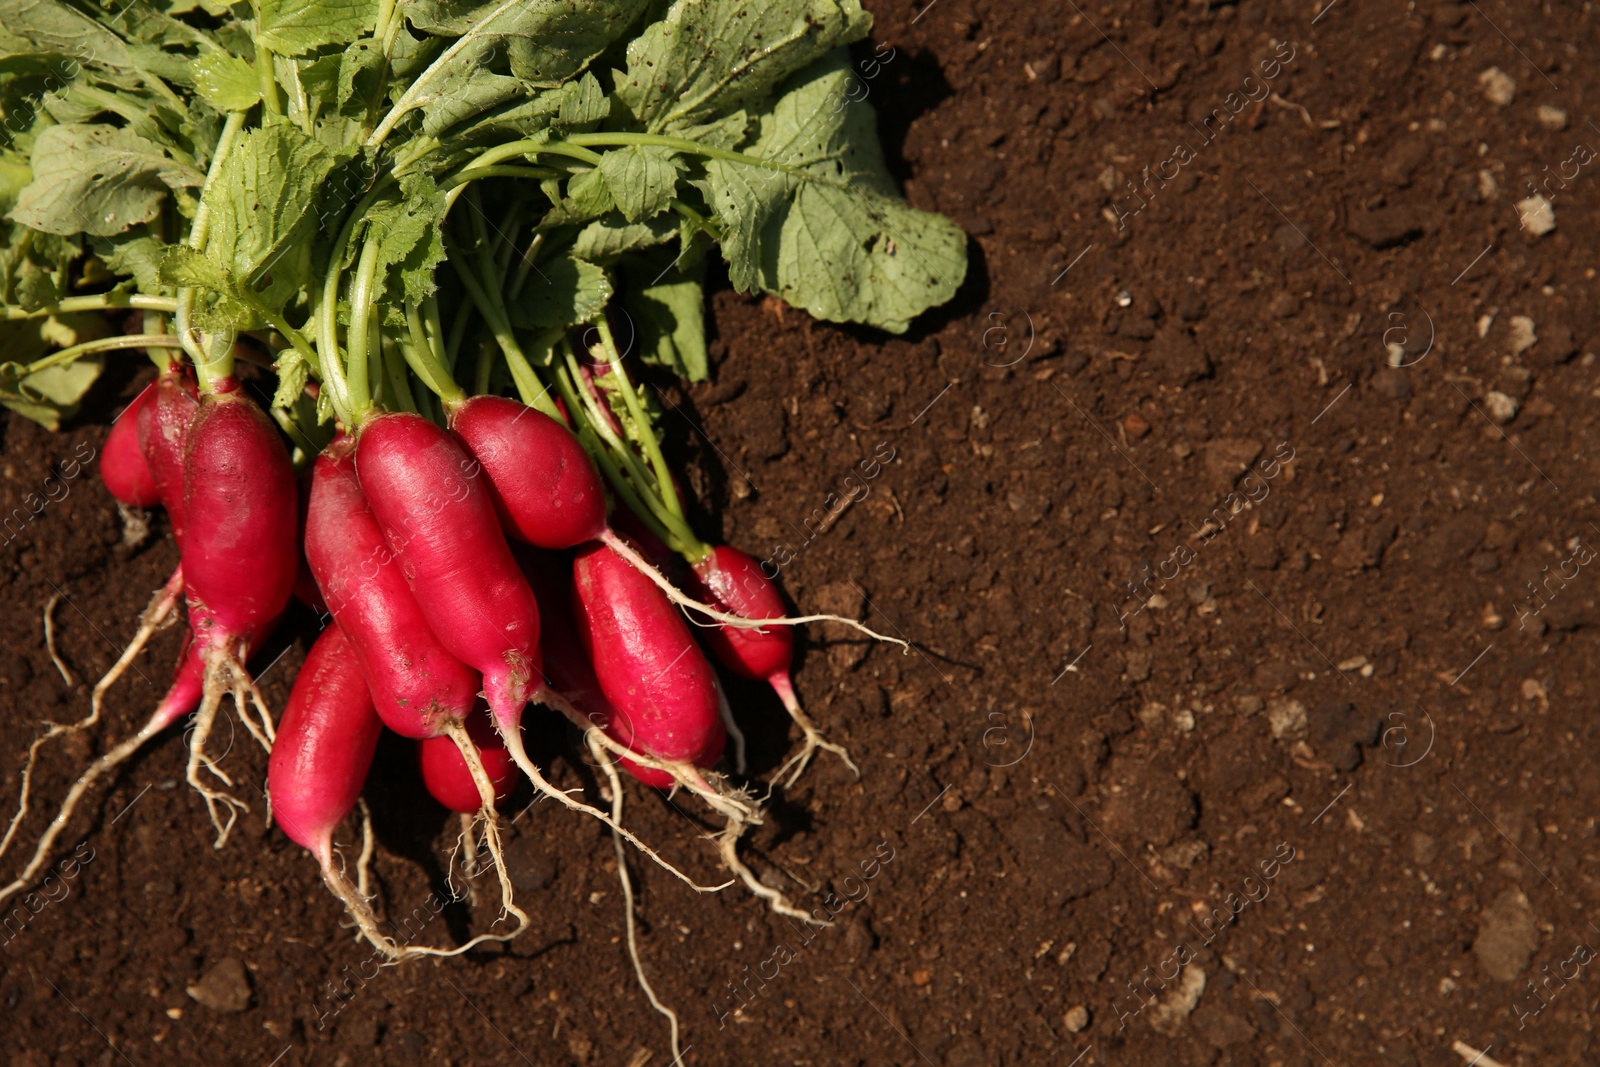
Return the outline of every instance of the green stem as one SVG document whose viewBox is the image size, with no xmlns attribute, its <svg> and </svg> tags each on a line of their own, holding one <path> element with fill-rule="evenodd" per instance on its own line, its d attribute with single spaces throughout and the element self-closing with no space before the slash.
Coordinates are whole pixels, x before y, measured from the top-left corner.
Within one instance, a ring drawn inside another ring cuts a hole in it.
<svg viewBox="0 0 1600 1067">
<path fill-rule="evenodd" d="M 741 152 L 718 148 L 688 139 L 656 134 L 617 132 L 601 132 L 584 134 L 573 134 L 566 139 L 567 144 L 578 146 L 625 146 L 634 145 L 666 147 L 688 154 L 758 167 L 809 180 L 816 180 L 818 176 L 812 172 L 757 157 Z"/>
<path fill-rule="evenodd" d="M 285 115 L 273 67 L 273 54 L 257 39 L 255 43 L 255 64 L 257 72 L 259 88 L 262 97 L 265 113 L 278 119 Z"/>
<path fill-rule="evenodd" d="M 437 354 L 429 340 L 420 311 L 415 303 L 408 302 L 404 311 L 411 343 L 401 345 L 401 351 L 407 363 L 423 384 L 449 407 L 459 404 L 465 397 L 465 393 L 454 380 L 450 372 L 438 361 Z"/>
<path fill-rule="evenodd" d="M 353 416 L 358 426 L 364 420 L 373 406 L 369 383 L 369 347 L 369 325 L 371 318 L 374 282 L 381 242 L 376 234 L 370 234 L 364 244 L 350 291 L 350 323 L 347 336 L 347 380 Z"/>
<path fill-rule="evenodd" d="M 395 360 L 390 343 L 381 339 L 378 346 L 384 350 L 383 368 L 392 398 L 391 409 L 418 414 L 418 408 L 410 388 L 409 375 L 407 368 L 409 361 Z M 403 356 L 405 346 L 401 346 Z"/>
<path fill-rule="evenodd" d="M 316 327 L 318 335 L 317 342 L 321 358 L 322 380 L 339 421 L 348 427 L 355 427 L 355 422 L 352 414 L 348 387 L 338 350 L 336 317 L 325 314 L 327 304 L 325 295 L 312 291 L 313 302 L 311 323 Z"/>
<path fill-rule="evenodd" d="M 606 319 L 603 313 L 595 322 L 607 354 L 609 366 L 625 404 L 639 431 L 640 442 L 655 471 L 658 488 L 664 502 L 677 519 L 683 520 L 684 516 L 669 466 L 661 450 L 654 429 L 645 412 L 642 403 L 626 373 Z"/>
<path fill-rule="evenodd" d="M 196 339 L 190 323 L 197 295 L 193 287 L 179 288 L 177 300 L 175 331 L 181 340 L 183 349 L 193 360 L 202 388 L 208 392 L 212 378 L 232 374 L 231 345 L 229 353 L 212 361 Z M 245 116 L 241 111 L 228 114 L 200 195 L 200 203 L 190 229 L 187 245 L 196 252 L 204 250 L 208 234 L 210 210 L 204 194 L 211 186 L 244 126 Z"/>
<path fill-rule="evenodd" d="M 518 299 L 536 262 L 545 237 L 544 233 L 535 233 L 527 249 L 520 259 L 516 273 L 507 293 L 507 300 L 513 302 Z"/>
<path fill-rule="evenodd" d="M 22 377 L 50 367 L 70 363 L 81 357 L 94 353 L 131 348 L 181 348 L 181 343 L 176 336 L 165 334 L 138 334 L 134 335 L 123 335 L 86 342 L 63 349 L 26 365 Z"/>
<path fill-rule="evenodd" d="M 559 412 L 545 390 L 540 389 L 537 376 L 517 341 L 510 325 L 500 308 L 494 304 L 489 294 L 456 252 L 451 251 L 446 254 L 474 303 L 487 322 L 500 349 L 505 356 L 514 381 L 524 403 L 554 418 L 559 418 Z"/>
<path fill-rule="evenodd" d="M 424 322 L 429 343 L 434 356 L 450 375 L 454 374 L 455 353 L 444 344 L 445 335 L 441 321 L 436 293 L 432 293 L 425 299 L 423 306 Z"/>
<path fill-rule="evenodd" d="M 174 298 L 116 291 L 108 293 L 64 298 L 53 305 L 29 311 L 15 305 L 0 305 L 0 321 L 19 321 L 84 311 L 134 309 L 173 314 L 177 311 L 178 301 Z"/>
<path fill-rule="evenodd" d="M 558 171 L 548 168 L 502 164 L 475 168 L 470 171 L 461 171 L 447 177 L 439 184 L 440 191 L 447 193 L 474 180 L 495 177 L 527 178 L 535 180 L 542 180 L 561 176 Z"/>
</svg>

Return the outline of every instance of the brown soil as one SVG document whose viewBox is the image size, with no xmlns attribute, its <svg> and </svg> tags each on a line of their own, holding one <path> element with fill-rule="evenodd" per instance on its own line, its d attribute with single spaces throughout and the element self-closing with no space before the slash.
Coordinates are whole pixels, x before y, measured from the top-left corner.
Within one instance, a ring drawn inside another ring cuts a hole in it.
<svg viewBox="0 0 1600 1067">
<path fill-rule="evenodd" d="M 910 200 L 953 215 L 972 235 L 971 277 L 957 301 L 902 339 L 836 328 L 722 290 L 713 301 L 717 382 L 667 396 L 704 530 L 782 563 L 787 592 L 806 609 L 851 609 L 920 643 L 913 655 L 809 634 L 796 683 L 815 716 L 860 759 L 861 781 L 824 755 L 753 839 L 752 864 L 812 908 L 811 886 L 861 898 L 810 940 L 739 889 L 700 897 L 655 869 L 642 869 L 643 955 L 698 1064 L 1398 1064 L 1594 1062 L 1596 836 L 1599 579 L 1587 564 L 1596 530 L 1594 268 L 1598 179 L 1573 150 L 1597 143 L 1592 19 L 1563 6 L 1371 2 L 1039 6 L 939 0 L 919 12 L 884 9 L 858 60 Z M 533 928 L 510 949 L 374 972 L 307 857 L 253 811 L 222 852 L 183 777 L 181 739 L 167 735 L 130 766 L 65 839 L 66 874 L 0 948 L 0 1057 L 13 1064 L 630 1064 L 667 1062 L 665 1026 L 638 991 L 626 961 L 611 843 L 593 824 L 537 806 L 516 822 L 509 847 Z M 92 466 L 0 552 L 4 599 L 0 752 L 21 754 L 40 721 L 81 715 L 87 690 L 65 688 L 44 649 L 40 612 L 55 589 L 59 651 L 80 678 L 99 675 L 176 559 L 164 526 L 133 552 Z M 454 824 L 422 795 L 404 747 L 384 746 L 372 780 L 382 902 L 399 919 L 439 892 Z M 84 442 L 96 446 L 139 382 L 122 370 L 62 435 L 6 420 L 1 512 L 9 514 Z M 38 784 L 53 804 L 92 752 L 131 730 L 156 700 L 178 640 L 169 630 L 119 691 L 99 737 L 49 757 Z M 706 880 L 715 858 L 681 812 L 633 788 L 634 827 Z M 777 702 L 755 686 L 733 687 L 757 773 L 770 773 L 794 742 Z M 201 1006 L 185 990 L 228 958 L 243 961 L 250 998 L 235 1014 Z M 303 617 L 258 661 L 278 708 L 314 624 Z M 1558 228 L 1538 238 L 1517 226 L 1528 180 L 1549 181 Z M 564 786 L 594 785 L 568 739 L 552 728 L 540 754 Z M 487 922 L 490 908 L 453 904 L 421 936 L 446 944 Z M 227 764 L 247 792 L 260 789 L 265 759 L 241 730 Z M 1489 102 L 1479 74 L 1494 66 L 1516 82 L 1508 107 Z M 820 533 L 820 516 L 863 481 L 869 492 Z M 1514 316 L 1531 318 L 1538 342 L 1519 352 Z M 3 797 L 15 798 L 18 762 L 6 756 Z M 1542 125 L 1539 107 L 1563 109 L 1566 129 Z M 336 1015 L 330 981 L 356 990 Z"/>
</svg>

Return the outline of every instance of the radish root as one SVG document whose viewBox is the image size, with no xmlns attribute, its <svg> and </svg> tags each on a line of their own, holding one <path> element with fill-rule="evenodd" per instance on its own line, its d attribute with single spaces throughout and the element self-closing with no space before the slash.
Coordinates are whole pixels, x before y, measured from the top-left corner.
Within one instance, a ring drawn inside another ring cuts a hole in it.
<svg viewBox="0 0 1600 1067">
<path fill-rule="evenodd" d="M 622 827 L 605 813 L 581 801 L 576 800 L 550 783 L 528 757 L 519 731 L 503 729 L 497 721 L 497 728 L 514 761 L 541 794 L 550 797 L 569 809 L 587 814 L 597 819 L 618 834 L 664 869 L 698 892 L 706 893 L 719 891 L 731 885 L 731 881 L 718 886 L 703 886 L 667 861 L 628 830 Z M 545 687 L 535 699 L 545 702 L 554 693 Z M 581 719 L 581 715 L 562 699 L 561 703 Z"/>
<path fill-rule="evenodd" d="M 211 821 L 219 832 L 213 847 L 218 850 L 224 846 L 240 810 L 248 810 L 248 805 L 227 793 L 213 789 L 201 780 L 199 772 L 202 765 L 226 785 L 232 786 L 232 781 L 205 752 L 205 746 L 213 729 L 224 692 L 220 676 L 221 670 L 216 657 L 227 653 L 219 651 L 211 655 L 206 671 L 203 699 L 194 721 L 189 741 L 189 757 L 185 779 L 204 798 Z M 226 823 L 218 816 L 218 806 L 226 810 Z"/>
<path fill-rule="evenodd" d="M 47 864 L 55 841 L 68 824 L 82 798 L 93 784 L 137 752 L 147 741 L 169 725 L 162 715 L 152 717 L 139 732 L 107 752 L 89 766 L 73 785 L 55 818 L 38 841 L 33 857 L 15 880 L 0 889 L 0 904 L 29 885 Z"/>
<path fill-rule="evenodd" d="M 501 846 L 495 802 L 495 789 L 483 765 L 482 760 L 463 723 L 458 720 L 452 720 L 446 724 L 446 732 L 458 747 L 478 790 L 484 827 L 484 843 L 490 854 L 500 884 L 502 915 L 509 913 L 517 917 L 519 925 L 513 937 L 528 925 L 530 918 L 513 902 L 513 891 Z"/>
<path fill-rule="evenodd" d="M 371 899 L 372 895 L 370 888 L 371 863 L 375 849 L 375 841 L 370 808 L 364 797 L 357 800 L 361 819 L 362 835 L 362 846 L 357 863 L 358 880 L 357 885 L 358 892 L 365 899 Z"/>
<path fill-rule="evenodd" d="M 43 612 L 43 630 L 46 647 L 50 658 L 68 688 L 76 686 L 77 682 L 75 677 L 56 650 L 54 636 L 53 611 L 64 595 L 57 591 L 48 601 Z"/>
<path fill-rule="evenodd" d="M 768 618 L 750 618 L 726 612 L 696 600 L 680 591 L 648 561 L 620 536 L 608 529 L 601 539 L 605 544 L 653 582 L 671 600 L 682 608 L 704 615 L 716 621 L 712 623 L 702 622 L 689 614 L 690 621 L 699 627 L 714 628 L 719 624 L 745 629 L 757 629 L 769 626 L 792 626 L 814 622 L 832 622 L 851 627 L 876 640 L 898 645 L 908 653 L 911 647 L 907 641 L 878 633 L 856 620 L 829 614 Z"/>
<path fill-rule="evenodd" d="M 155 592 L 140 619 L 139 628 L 116 662 L 97 683 L 92 692 L 90 715 L 78 723 L 62 729 L 78 730 L 86 728 L 98 722 L 102 712 L 104 696 L 111 687 L 126 671 L 154 634 L 175 620 L 173 613 L 183 589 L 182 566 L 176 568 L 163 587 Z"/>
<path fill-rule="evenodd" d="M 19 808 L 0 841 L 0 857 L 5 854 L 22 821 L 30 810 L 31 781 L 40 748 L 52 739 L 65 733 L 72 733 L 94 726 L 101 717 L 104 695 L 126 670 L 153 634 L 171 623 L 171 615 L 183 587 L 180 567 L 153 596 L 141 617 L 139 629 L 119 658 L 96 685 L 91 694 L 91 711 L 87 717 L 72 724 L 47 723 L 46 732 L 30 744 L 23 772 L 20 779 Z M 52 642 L 51 608 L 58 598 L 53 597 L 45 613 L 46 640 L 52 659 L 56 660 Z M 57 659 L 58 670 L 63 667 Z"/>
<path fill-rule="evenodd" d="M 680 1029 L 677 1013 L 658 998 L 646 975 L 638 948 L 634 896 L 626 861 L 626 854 L 621 837 L 613 830 L 613 845 L 624 901 L 628 953 L 640 987 L 655 1010 L 667 1018 L 670 1029 L 670 1045 L 675 1065 L 681 1060 Z M 612 796 L 612 821 L 620 825 L 623 817 L 623 797 L 622 784 L 613 762 L 595 736 L 591 733 L 588 738 L 588 747 L 596 762 L 605 773 Z"/>
<path fill-rule="evenodd" d="M 860 769 L 843 746 L 827 741 L 800 705 L 788 676 L 781 673 L 768 680 L 776 692 L 794 723 L 803 731 L 804 738 L 802 750 L 785 762 L 775 773 L 774 778 L 780 778 L 793 766 L 793 770 L 784 784 L 786 788 L 794 785 L 806 768 L 816 750 L 820 748 L 834 753 L 860 778 Z"/>
<path fill-rule="evenodd" d="M 753 894 L 767 901 L 772 911 L 818 926 L 832 926 L 831 922 L 816 919 L 811 914 L 794 907 L 783 893 L 762 883 L 738 855 L 737 844 L 747 825 L 731 818 L 726 827 L 717 839 L 720 856 L 729 870 L 736 874 Z"/>
</svg>

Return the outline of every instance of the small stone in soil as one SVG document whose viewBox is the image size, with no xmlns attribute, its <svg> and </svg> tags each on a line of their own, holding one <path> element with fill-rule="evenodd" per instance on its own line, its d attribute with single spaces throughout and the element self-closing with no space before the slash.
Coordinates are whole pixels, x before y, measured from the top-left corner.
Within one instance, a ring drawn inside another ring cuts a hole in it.
<svg viewBox="0 0 1600 1067">
<path fill-rule="evenodd" d="M 1535 237 L 1542 236 L 1551 232 L 1556 228 L 1556 224 L 1553 207 L 1544 197 L 1537 195 L 1518 201 L 1516 205 L 1520 220 L 1520 225 Z"/>
<path fill-rule="evenodd" d="M 1531 318 L 1525 315 L 1512 316 L 1509 322 L 1509 330 L 1508 339 L 1512 355 L 1519 355 L 1535 344 L 1538 339 L 1535 329 L 1535 323 Z"/>
<path fill-rule="evenodd" d="M 205 1007 L 221 1013 L 236 1013 L 244 1011 L 249 1006 L 251 991 L 245 965 L 235 957 L 226 957 L 213 964 L 196 983 L 188 986 L 186 991 L 190 997 Z"/>
<path fill-rule="evenodd" d="M 1513 982 L 1524 971 L 1539 943 L 1539 936 L 1529 900 L 1520 889 L 1513 887 L 1502 892 L 1480 915 L 1478 934 L 1473 943 L 1473 950 L 1487 976 L 1503 982 Z"/>
<path fill-rule="evenodd" d="M 1509 106 L 1515 98 L 1517 86 L 1515 80 L 1497 67 L 1492 66 L 1479 74 L 1478 81 L 1486 100 L 1499 107 Z"/>
<path fill-rule="evenodd" d="M 1072 1033 L 1081 1032 L 1088 1024 L 1090 1017 L 1088 1010 L 1082 1004 L 1068 1009 L 1064 1016 L 1064 1024 L 1067 1030 Z"/>
</svg>

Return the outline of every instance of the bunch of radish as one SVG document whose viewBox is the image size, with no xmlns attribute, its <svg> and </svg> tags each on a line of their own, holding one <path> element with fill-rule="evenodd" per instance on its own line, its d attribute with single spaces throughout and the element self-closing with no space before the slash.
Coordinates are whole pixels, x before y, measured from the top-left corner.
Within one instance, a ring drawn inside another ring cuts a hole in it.
<svg viewBox="0 0 1600 1067">
<path fill-rule="evenodd" d="M 157 631 L 185 617 L 188 633 L 168 691 L 141 726 L 78 776 L 0 904 L 34 880 L 89 791 L 153 738 L 191 715 L 186 778 L 203 799 L 221 848 L 249 802 L 211 736 L 230 709 L 268 752 L 267 815 L 308 852 L 363 934 L 392 959 L 458 952 L 523 931 L 497 810 L 520 787 L 607 827 L 620 857 L 628 844 L 697 889 L 706 890 L 625 827 L 620 769 L 651 790 L 684 790 L 719 821 L 718 862 L 773 909 L 813 922 L 740 859 L 740 835 L 762 820 L 762 790 L 795 784 L 820 748 L 857 767 L 802 709 L 791 674 L 796 623 L 834 621 L 904 646 L 849 619 L 787 615 L 774 579 L 748 555 L 694 533 L 644 374 L 709 378 L 703 314 L 707 253 L 718 248 L 736 290 L 770 293 L 820 318 L 899 333 L 962 285 L 967 239 L 951 221 L 907 205 L 895 193 L 845 49 L 871 30 L 859 0 L 610 0 L 577 4 L 378 4 L 369 11 L 306 0 L 167 12 L 157 49 L 110 4 L 13 3 L 3 27 L 13 62 L 0 75 L 12 137 L 0 138 L 0 171 L 13 176 L 0 223 L 0 322 L 40 328 L 36 359 L 0 364 L 0 405 L 48 424 L 68 415 L 111 351 L 147 352 L 159 376 L 117 420 L 103 450 L 104 485 L 125 508 L 164 508 L 180 558 L 77 722 L 50 725 L 28 750 L 17 811 L 0 842 L 3 857 L 29 824 L 34 764 L 44 744 L 99 724 L 112 688 Z M 423 789 L 461 819 L 471 879 L 480 839 L 498 880 L 500 912 L 485 932 L 454 948 L 400 945 L 384 933 L 366 875 L 371 835 L 351 878 L 333 840 L 356 808 L 382 730 L 414 743 Z M 797 749 L 763 784 L 746 777 L 743 740 L 716 666 L 770 686 L 800 731 Z M 298 596 L 323 622 L 278 718 L 247 668 Z M 560 790 L 529 754 L 528 732 L 571 725 L 609 785 L 609 799 Z M 139 330 L 57 349 L 66 319 L 92 312 L 136 316 Z M 93 106 L 46 109 L 27 103 L 36 81 Z M 65 69 L 61 26 L 100 45 Z M 619 862 L 639 979 L 628 875 Z"/>
<path fill-rule="evenodd" d="M 524 777 L 540 795 L 595 818 L 680 878 L 703 890 L 604 811 L 553 786 L 526 752 L 524 719 L 559 714 L 580 728 L 601 766 L 616 762 L 648 787 L 691 791 L 726 821 L 717 851 L 725 867 L 782 913 L 805 916 L 741 862 L 735 843 L 762 816 L 749 791 L 717 771 L 731 730 L 743 747 L 706 650 L 737 675 L 770 681 L 804 733 L 803 749 L 778 771 L 792 783 L 815 748 L 844 749 L 823 740 L 795 701 L 789 677 L 793 623 L 830 616 L 786 618 L 777 591 L 747 554 L 693 539 L 660 450 L 630 446 L 601 404 L 605 388 L 636 391 L 618 356 L 597 372 L 611 332 L 602 318 L 587 334 L 602 339 L 587 364 L 573 356 L 552 380 L 565 402 L 546 411 L 497 394 L 465 395 L 442 362 L 419 356 L 420 376 L 438 392 L 440 418 L 387 409 L 342 381 L 335 387 L 339 431 L 307 461 L 299 489 L 286 442 L 241 385 L 230 357 L 167 358 L 157 381 L 136 397 L 109 434 L 102 479 L 123 506 L 166 508 L 181 565 L 147 608 L 134 643 L 96 687 L 90 716 L 70 726 L 55 726 L 35 745 L 98 721 L 107 689 L 184 600 L 190 629 L 169 692 L 141 730 L 97 760 L 76 783 L 18 879 L 0 891 L 0 901 L 35 878 L 87 790 L 156 735 L 199 708 L 189 738 L 188 780 L 204 799 L 222 845 L 244 803 L 206 747 L 226 695 L 242 721 L 271 753 L 267 795 L 282 830 L 314 856 L 326 882 L 370 940 L 391 957 L 462 952 L 487 940 L 510 940 L 526 926 L 501 847 L 497 811 Z M 471 874 L 477 826 L 497 874 L 504 930 L 487 932 L 452 950 L 398 945 L 383 932 L 368 894 L 348 879 L 332 845 L 334 831 L 353 810 L 384 728 L 416 742 L 423 784 L 436 801 L 461 814 Z M 314 583 L 300 593 L 322 611 L 326 627 L 296 678 L 289 704 L 275 724 L 245 666 L 287 607 L 302 573 Z M 693 563 L 690 591 L 676 589 L 651 560 L 675 548 Z M 605 469 L 617 497 L 637 508 L 622 517 L 644 548 L 612 527 Z M 0 849 L 8 846 L 27 810 L 27 795 Z"/>
</svg>

